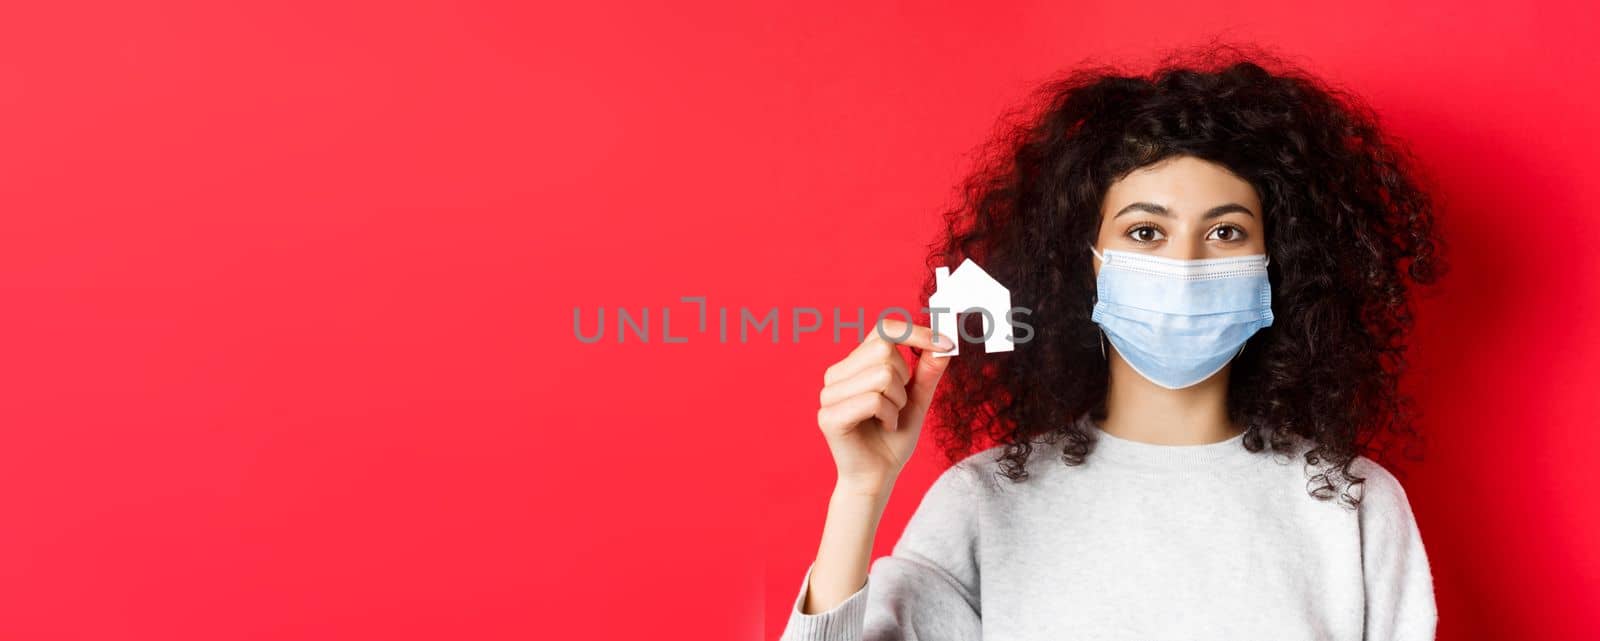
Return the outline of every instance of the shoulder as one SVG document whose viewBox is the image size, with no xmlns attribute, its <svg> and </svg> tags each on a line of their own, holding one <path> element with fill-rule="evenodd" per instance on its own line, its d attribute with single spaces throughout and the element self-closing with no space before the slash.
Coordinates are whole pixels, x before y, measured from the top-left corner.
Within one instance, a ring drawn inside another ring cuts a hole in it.
<svg viewBox="0 0 1600 641">
<path fill-rule="evenodd" d="M 948 483 L 959 484 L 971 493 L 991 493 L 999 487 L 999 479 L 1003 478 L 1002 469 L 1003 458 L 1007 451 L 1007 445 L 1001 443 L 970 454 L 951 465 L 943 474 L 949 476 Z M 1036 443 L 1032 454 L 1027 460 L 1025 466 L 1030 474 L 1038 472 L 1038 460 L 1051 458 L 1040 454 L 1039 449 L 1048 445 Z"/>
<path fill-rule="evenodd" d="M 1345 490 L 1361 499 L 1362 505 L 1371 504 L 1369 510 L 1390 512 L 1408 504 L 1405 488 L 1396 475 L 1383 465 L 1368 456 L 1359 454 L 1351 460 L 1347 469 L 1353 486 Z M 1281 463 L 1299 463 L 1308 476 L 1315 474 L 1325 474 L 1336 479 L 1342 475 L 1337 474 L 1336 468 L 1329 468 L 1323 463 L 1313 465 L 1307 462 L 1307 454 L 1317 447 L 1317 443 L 1303 436 L 1290 434 L 1291 444 L 1288 452 L 1271 452 L 1269 457 Z"/>
<path fill-rule="evenodd" d="M 1083 471 L 1084 466 L 1067 464 L 1063 459 L 1063 444 L 1058 435 L 1030 441 L 1026 456 L 1006 458 L 1015 448 L 1019 453 L 1021 445 L 1006 443 L 993 445 L 967 455 L 953 464 L 944 473 L 950 478 L 941 480 L 997 502 L 1015 502 L 1025 497 L 1049 492 Z"/>
<path fill-rule="evenodd" d="M 1351 477 L 1357 477 L 1361 480 L 1350 492 L 1361 499 L 1358 508 L 1363 522 L 1404 523 L 1413 519 L 1410 501 L 1404 486 L 1390 470 L 1365 455 L 1358 455 L 1351 463 L 1349 468 Z"/>
<path fill-rule="evenodd" d="M 996 447 L 967 455 L 944 469 L 929 488 L 929 493 L 939 492 L 943 493 L 969 495 L 979 492 L 984 480 L 993 474 L 996 467 L 996 459 L 1001 449 Z"/>
<path fill-rule="evenodd" d="M 995 446 L 965 456 L 943 469 L 921 496 L 919 512 L 929 512 L 929 518 L 936 514 L 965 518 L 980 505 L 989 502 L 998 486 L 1000 457 L 1004 450 L 1004 446 Z"/>
<path fill-rule="evenodd" d="M 893 549 L 893 556 L 916 561 L 941 569 L 944 573 L 957 577 L 976 576 L 976 549 L 984 503 L 983 456 L 970 455 L 946 467 L 923 492 Z"/>
</svg>

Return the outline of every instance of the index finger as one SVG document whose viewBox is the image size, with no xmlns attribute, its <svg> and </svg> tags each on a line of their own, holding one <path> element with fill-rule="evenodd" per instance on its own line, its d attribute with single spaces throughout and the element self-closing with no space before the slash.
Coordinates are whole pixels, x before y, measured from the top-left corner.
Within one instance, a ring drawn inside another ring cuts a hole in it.
<svg viewBox="0 0 1600 641">
<path fill-rule="evenodd" d="M 933 332 L 929 326 L 916 325 L 892 318 L 880 319 L 868 340 L 878 340 L 942 352 L 948 351 L 954 347 L 946 338 Z"/>
</svg>

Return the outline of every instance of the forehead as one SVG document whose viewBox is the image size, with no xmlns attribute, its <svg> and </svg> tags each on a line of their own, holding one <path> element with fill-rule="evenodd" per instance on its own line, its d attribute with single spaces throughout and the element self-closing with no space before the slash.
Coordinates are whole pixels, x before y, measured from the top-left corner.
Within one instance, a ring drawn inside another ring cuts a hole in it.
<svg viewBox="0 0 1600 641">
<path fill-rule="evenodd" d="M 1181 215 L 1200 212 L 1217 205 L 1231 202 L 1246 206 L 1253 211 L 1260 211 L 1259 197 L 1253 186 L 1221 165 L 1190 156 L 1176 156 L 1135 170 L 1112 184 L 1105 195 L 1102 211 L 1116 211 L 1132 202 L 1146 202 L 1166 207 Z"/>
</svg>

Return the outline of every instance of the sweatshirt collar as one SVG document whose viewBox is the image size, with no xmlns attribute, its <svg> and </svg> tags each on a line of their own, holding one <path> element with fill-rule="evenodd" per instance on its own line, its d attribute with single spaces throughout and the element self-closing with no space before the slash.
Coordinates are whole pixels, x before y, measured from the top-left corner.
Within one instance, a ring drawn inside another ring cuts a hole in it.
<svg viewBox="0 0 1600 641">
<path fill-rule="evenodd" d="M 1079 417 L 1080 424 L 1087 432 L 1095 435 L 1097 439 L 1089 458 L 1102 457 L 1106 459 L 1149 467 L 1170 468 L 1184 468 L 1198 466 L 1221 465 L 1254 459 L 1253 453 L 1243 447 L 1244 432 L 1224 440 L 1210 443 L 1187 445 L 1166 445 L 1132 440 L 1116 436 L 1102 429 L 1086 413 Z"/>
</svg>

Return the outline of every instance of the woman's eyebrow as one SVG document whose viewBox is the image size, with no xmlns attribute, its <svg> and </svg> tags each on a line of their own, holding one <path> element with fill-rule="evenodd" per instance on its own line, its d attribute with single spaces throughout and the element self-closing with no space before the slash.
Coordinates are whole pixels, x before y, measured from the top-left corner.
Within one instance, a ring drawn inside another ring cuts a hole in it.
<svg viewBox="0 0 1600 641">
<path fill-rule="evenodd" d="M 1134 202 L 1121 209 L 1112 217 L 1114 218 L 1128 212 L 1137 210 L 1157 215 L 1170 217 L 1174 215 L 1164 206 L 1145 202 Z M 1229 203 L 1209 209 L 1201 218 L 1208 219 L 1235 212 L 1242 213 L 1254 217 L 1254 213 L 1248 208 L 1236 203 Z"/>
</svg>

